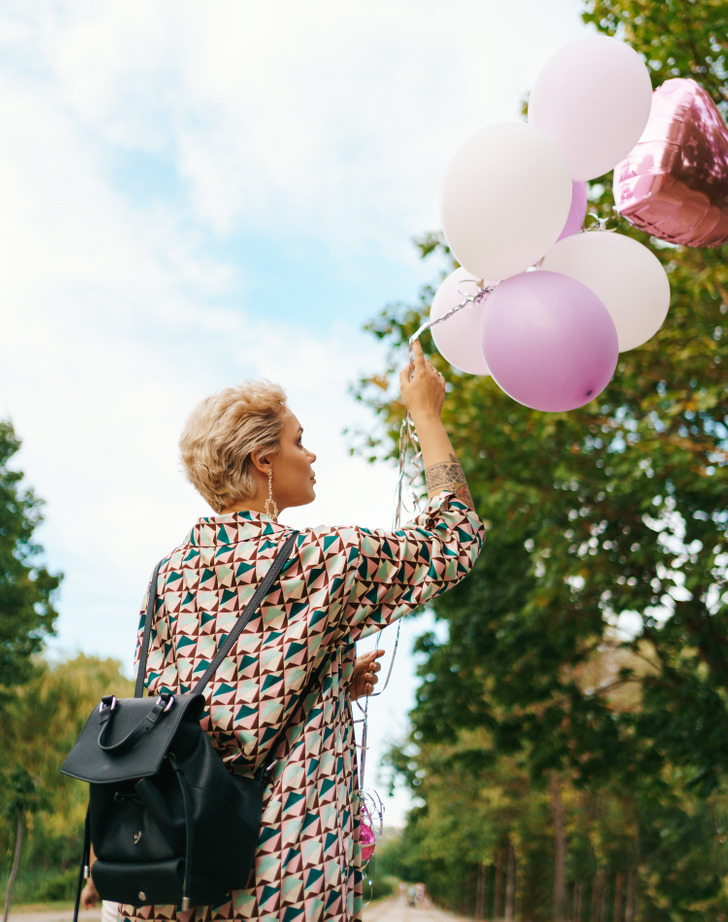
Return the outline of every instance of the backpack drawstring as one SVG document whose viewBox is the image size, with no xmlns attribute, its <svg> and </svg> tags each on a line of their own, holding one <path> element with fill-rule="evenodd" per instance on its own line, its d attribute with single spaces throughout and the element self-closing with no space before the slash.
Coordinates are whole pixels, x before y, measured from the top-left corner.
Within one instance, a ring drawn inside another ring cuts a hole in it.
<svg viewBox="0 0 728 922">
<path fill-rule="evenodd" d="M 185 822 L 185 859 L 181 909 L 185 911 L 191 909 L 190 891 L 192 867 L 193 839 L 193 821 L 189 790 L 184 777 L 184 770 L 174 755 L 170 753 L 168 758 L 171 766 L 175 772 L 181 788 L 183 802 Z"/>
</svg>

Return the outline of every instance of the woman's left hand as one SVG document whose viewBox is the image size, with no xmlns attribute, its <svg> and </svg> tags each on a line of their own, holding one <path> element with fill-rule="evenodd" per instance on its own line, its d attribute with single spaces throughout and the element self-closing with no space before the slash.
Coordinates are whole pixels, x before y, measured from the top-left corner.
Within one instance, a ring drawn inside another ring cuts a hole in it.
<svg viewBox="0 0 728 922">
<path fill-rule="evenodd" d="M 352 701 L 372 693 L 374 688 L 378 681 L 377 673 L 381 670 L 381 665 L 376 661 L 384 655 L 385 651 L 380 649 L 368 653 L 356 658 L 354 669 L 350 685 L 350 696 Z"/>
<path fill-rule="evenodd" d="M 100 903 L 100 897 L 91 877 L 89 877 L 82 891 L 80 903 L 82 909 L 91 909 Z"/>
</svg>

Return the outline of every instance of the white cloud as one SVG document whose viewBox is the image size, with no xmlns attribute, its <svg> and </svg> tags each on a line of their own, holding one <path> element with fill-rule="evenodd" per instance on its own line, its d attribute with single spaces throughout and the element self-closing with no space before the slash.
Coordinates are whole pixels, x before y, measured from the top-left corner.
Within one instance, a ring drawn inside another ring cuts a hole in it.
<svg viewBox="0 0 728 922">
<path fill-rule="evenodd" d="M 414 228 L 436 225 L 439 181 L 447 161 L 467 135 L 489 121 L 518 117 L 518 105 L 549 54 L 581 31 L 576 0 L 565 0 L 556 7 L 529 0 L 508 4 L 455 0 L 447 5 L 429 0 L 374 1 L 361 8 L 326 0 L 303 4 L 290 0 L 262 5 L 222 0 L 201 5 L 193 0 L 128 0 L 123 4 L 77 2 L 65 3 L 52 26 L 40 31 L 47 70 L 58 100 L 96 138 L 116 147 L 172 152 L 178 172 L 187 183 L 196 218 L 221 235 L 241 222 L 274 232 L 286 228 L 317 237 L 336 236 L 350 245 L 366 237 L 392 247 Z"/>
<path fill-rule="evenodd" d="M 68 570 L 62 598 L 72 600 L 79 621 L 64 604 L 61 624 L 67 644 L 117 650 L 120 627 L 108 625 L 94 637 L 83 635 L 106 609 L 127 601 L 127 636 L 152 556 L 180 537 L 199 507 L 176 469 L 176 441 L 184 419 L 196 400 L 233 379 L 262 376 L 283 381 L 320 445 L 324 465 L 328 446 L 335 459 L 330 476 L 343 464 L 347 471 L 336 494 L 347 497 L 352 518 L 372 505 L 358 502 L 357 481 L 371 483 L 374 474 L 346 455 L 340 434 L 353 410 L 345 389 L 357 367 L 351 350 L 359 350 L 359 368 L 374 364 L 376 349 L 355 332 L 281 328 L 268 316 L 218 298 L 238 273 L 200 253 L 193 238 L 176 229 L 171 215 L 135 211 L 105 180 L 103 163 L 94 144 L 87 145 L 69 117 L 56 111 L 44 97 L 6 87 L 0 94 L 0 116 L 15 127 L 0 143 L 0 190 L 9 219 L 0 226 L 5 299 L 0 357 L 0 409 L 14 418 L 24 443 L 23 460 L 38 491 L 49 500 L 45 542 Z M 104 594 L 90 581 L 89 573 L 114 573 L 115 586 Z M 347 508 L 342 502 L 321 512 L 321 521 Z M 53 138 L 53 157 L 47 154 L 48 137 Z"/>
<path fill-rule="evenodd" d="M 19 463 L 39 495 L 47 499 L 47 521 L 41 533 L 50 569 L 66 569 L 60 605 L 60 645 L 130 659 L 138 607 L 150 570 L 206 509 L 178 471 L 176 442 L 185 417 L 198 398 L 243 377 L 264 375 L 283 383 L 318 458 L 319 499 L 310 509 L 291 511 L 291 524 L 348 521 L 384 526 L 390 523 L 395 472 L 348 457 L 340 430 L 367 416 L 345 394 L 356 373 L 381 366 L 380 347 L 358 331 L 363 318 L 349 302 L 377 306 L 382 279 L 398 279 L 390 297 L 414 295 L 411 279 L 427 277 L 410 250 L 410 235 L 437 226 L 437 190 L 446 163 L 467 135 L 490 121 L 518 117 L 518 104 L 549 54 L 579 33 L 578 2 L 373 0 L 361 7 L 325 0 L 248 3 L 238 0 L 126 0 L 122 2 L 21 0 L 0 10 L 0 278 L 0 414 L 11 416 L 24 443 Z M 173 180 L 163 195 L 145 200 L 118 181 L 117 167 L 143 151 Z M 411 695 L 411 666 L 405 656 L 397 668 L 410 677 L 379 709 L 378 726 L 400 720 Z M 332 283 L 302 294 L 299 269 L 311 253 Z M 267 239 L 281 243 L 276 264 L 231 246 L 231 241 Z M 277 299 L 302 305 L 299 319 L 282 321 L 271 306 Z"/>
</svg>

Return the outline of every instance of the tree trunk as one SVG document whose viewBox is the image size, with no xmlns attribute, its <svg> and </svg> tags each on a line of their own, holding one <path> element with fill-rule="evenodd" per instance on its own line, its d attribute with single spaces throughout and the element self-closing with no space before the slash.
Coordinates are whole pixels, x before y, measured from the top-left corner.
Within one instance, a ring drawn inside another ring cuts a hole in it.
<svg viewBox="0 0 728 922">
<path fill-rule="evenodd" d="M 495 920 L 502 918 L 502 882 L 503 878 L 502 871 L 502 866 L 503 862 L 502 855 L 502 851 L 498 850 L 495 857 L 495 871 L 494 894 L 494 904 L 493 915 Z"/>
<path fill-rule="evenodd" d="M 633 840 L 633 855 L 632 864 L 627 873 L 627 888 L 625 914 L 625 922 L 634 922 L 636 904 L 635 897 L 636 881 L 637 871 L 639 867 L 639 826 L 635 830 Z"/>
<path fill-rule="evenodd" d="M 599 914 L 597 920 L 594 922 L 606 922 L 607 916 L 607 891 L 608 887 L 607 880 L 604 878 L 603 883 L 599 908 Z"/>
<path fill-rule="evenodd" d="M 583 885 L 579 883 L 574 886 L 572 922 L 582 922 L 582 901 Z"/>
<path fill-rule="evenodd" d="M 625 914 L 625 922 L 634 922 L 635 902 L 635 873 L 634 868 L 630 868 L 627 875 L 627 888 Z"/>
<path fill-rule="evenodd" d="M 507 878 L 505 908 L 504 916 L 505 922 L 513 922 L 514 917 L 515 903 L 516 877 L 516 862 L 515 849 L 509 844 L 508 853 Z"/>
<path fill-rule="evenodd" d="M 564 809 L 558 777 L 556 772 L 552 772 L 550 778 L 551 811 L 552 815 L 554 842 L 554 871 L 553 894 L 553 916 L 554 922 L 565 922 L 566 900 L 566 841 L 564 823 Z"/>
<path fill-rule="evenodd" d="M 483 863 L 483 878 L 484 882 L 483 897 L 484 912 L 483 916 L 485 920 L 492 920 L 492 916 L 489 909 L 489 892 L 490 870 L 490 866 Z"/>
<path fill-rule="evenodd" d="M 616 876 L 613 917 L 613 922 L 622 922 L 623 918 L 623 903 L 624 875 L 618 872 Z"/>
<path fill-rule="evenodd" d="M 24 811 L 21 807 L 18 812 L 15 849 L 13 863 L 7 884 L 3 920 L 3 922 L 7 922 L 9 911 L 12 891 L 19 867 L 21 848 L 22 848 L 24 817 Z"/>
<path fill-rule="evenodd" d="M 486 883 L 485 879 L 486 871 L 486 866 L 482 862 L 477 873 L 476 888 L 475 913 L 474 919 L 485 919 L 485 901 Z"/>
<path fill-rule="evenodd" d="M 466 887 L 460 889 L 461 897 L 460 901 L 457 905 L 457 913 L 461 916 L 471 915 L 477 894 L 477 871 L 471 870 L 468 875 L 467 880 L 468 882 Z"/>
<path fill-rule="evenodd" d="M 590 918 L 592 922 L 601 922 L 601 917 L 602 895 L 604 887 L 603 873 L 598 870 L 594 877 L 592 890 L 591 911 Z"/>
</svg>

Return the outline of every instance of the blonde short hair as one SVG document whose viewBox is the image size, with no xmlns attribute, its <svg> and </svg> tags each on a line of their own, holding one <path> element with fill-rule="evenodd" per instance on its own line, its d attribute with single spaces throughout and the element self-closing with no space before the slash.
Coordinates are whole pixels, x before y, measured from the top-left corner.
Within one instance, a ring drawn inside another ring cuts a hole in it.
<svg viewBox="0 0 728 922">
<path fill-rule="evenodd" d="M 251 497 L 256 492 L 251 455 L 254 451 L 276 453 L 279 448 L 281 431 L 286 407 L 286 395 L 281 387 L 266 381 L 247 381 L 242 384 L 227 388 L 204 400 L 194 409 L 185 426 L 180 439 L 181 458 L 187 478 L 214 510 L 220 512 L 234 502 Z"/>
</svg>

